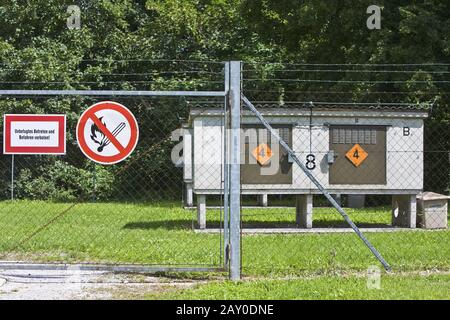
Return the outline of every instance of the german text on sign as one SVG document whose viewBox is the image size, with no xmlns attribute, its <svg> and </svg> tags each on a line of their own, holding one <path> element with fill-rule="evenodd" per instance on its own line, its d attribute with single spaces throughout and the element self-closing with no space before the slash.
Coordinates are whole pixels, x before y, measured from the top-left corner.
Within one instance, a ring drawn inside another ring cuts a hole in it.
<svg viewBox="0 0 450 320">
<path fill-rule="evenodd" d="M 86 156 L 93 161 L 102 164 L 114 164 L 124 160 L 132 153 L 137 144 L 139 133 L 137 121 L 132 113 L 124 105 L 114 102 L 106 101 L 95 104 L 84 111 L 79 120 L 77 126 L 77 139 L 79 147 Z"/>
<path fill-rule="evenodd" d="M 65 154 L 66 150 L 66 119 L 65 115 L 7 114 L 4 117 L 3 148 L 3 154 Z"/>
</svg>

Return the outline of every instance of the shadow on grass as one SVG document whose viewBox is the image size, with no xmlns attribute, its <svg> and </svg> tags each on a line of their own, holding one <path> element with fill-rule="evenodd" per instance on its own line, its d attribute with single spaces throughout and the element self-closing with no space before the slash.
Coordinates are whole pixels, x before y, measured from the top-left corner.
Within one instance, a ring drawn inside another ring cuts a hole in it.
<svg viewBox="0 0 450 320">
<path fill-rule="evenodd" d="M 144 221 L 129 222 L 122 227 L 124 229 L 134 230 L 138 229 L 143 230 L 155 230 L 159 229 L 172 230 L 189 230 L 196 227 L 196 221 L 178 219 L 176 220 L 166 220 Z M 266 221 L 248 220 L 242 223 L 242 227 L 246 229 L 269 228 L 296 228 L 298 227 L 296 223 L 288 220 L 284 221 Z M 337 220 L 330 220 L 322 221 L 313 221 L 313 228 L 343 228 L 350 227 L 345 221 Z M 376 223 L 356 223 L 357 226 L 361 228 L 386 228 L 391 226 L 388 224 Z M 207 221 L 207 228 L 222 228 L 223 224 L 217 221 Z"/>
<path fill-rule="evenodd" d="M 184 230 L 192 228 L 192 220 L 185 220 L 179 219 L 177 220 L 165 220 L 143 221 L 130 222 L 121 227 L 124 229 L 138 229 L 147 230 L 152 229 L 157 230 L 155 229 L 178 230 Z"/>
<path fill-rule="evenodd" d="M 295 222 L 291 221 L 278 221 L 274 222 L 254 221 L 246 221 L 241 225 L 245 228 L 251 229 L 254 228 L 296 228 L 299 226 Z M 322 221 L 318 220 L 313 222 L 313 228 L 342 228 L 351 227 L 345 221 L 339 220 L 330 220 Z M 364 223 L 355 223 L 358 227 L 363 228 L 386 228 L 391 226 L 389 224 L 381 223 L 372 223 L 366 222 Z"/>
<path fill-rule="evenodd" d="M 350 226 L 346 221 L 342 220 L 336 220 L 314 221 L 313 219 L 313 228 L 342 228 L 349 227 L 350 229 Z M 384 228 L 391 227 L 391 225 L 386 223 L 372 222 L 354 222 L 358 228 Z"/>
</svg>

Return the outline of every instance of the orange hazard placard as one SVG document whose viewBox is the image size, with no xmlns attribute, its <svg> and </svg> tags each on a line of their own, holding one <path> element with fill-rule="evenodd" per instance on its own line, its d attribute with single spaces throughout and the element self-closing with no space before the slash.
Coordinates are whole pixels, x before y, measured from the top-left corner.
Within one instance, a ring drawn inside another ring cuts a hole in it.
<svg viewBox="0 0 450 320">
<path fill-rule="evenodd" d="M 257 146 L 252 152 L 253 157 L 255 158 L 260 165 L 264 165 L 265 164 L 270 160 L 273 154 L 272 151 L 268 145 L 264 143 Z"/>
<path fill-rule="evenodd" d="M 346 154 L 346 158 L 349 159 L 352 164 L 357 167 L 362 164 L 363 161 L 368 157 L 368 153 L 358 144 L 355 144 Z"/>
</svg>

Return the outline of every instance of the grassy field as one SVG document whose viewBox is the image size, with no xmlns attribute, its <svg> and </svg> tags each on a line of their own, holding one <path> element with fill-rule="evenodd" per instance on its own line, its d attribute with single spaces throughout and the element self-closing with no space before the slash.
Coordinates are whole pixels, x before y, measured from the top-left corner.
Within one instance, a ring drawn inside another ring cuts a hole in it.
<svg viewBox="0 0 450 320">
<path fill-rule="evenodd" d="M 198 285 L 193 288 L 182 290 L 174 290 L 169 288 L 162 294 L 154 295 L 148 295 L 146 299 L 180 299 L 187 300 L 228 299 L 250 300 L 255 299 L 262 300 L 267 299 L 274 300 L 300 299 L 304 300 L 315 299 L 372 299 L 381 300 L 386 299 L 390 300 L 411 299 L 441 299 L 448 300 L 450 296 L 450 275 L 382 275 L 379 289 L 368 288 L 366 278 L 362 276 L 322 276 L 298 279 L 280 280 L 249 280 L 236 283 L 221 281 Z"/>
<path fill-rule="evenodd" d="M 195 210 L 185 210 L 177 203 L 144 204 L 108 203 L 82 203 L 71 208 L 71 203 L 53 203 L 34 201 L 0 202 L 0 260 L 15 259 L 45 262 L 103 262 L 171 265 L 221 266 L 221 236 L 217 234 L 200 234 L 193 231 Z M 270 276 L 302 275 L 310 273 L 320 274 L 334 270 L 366 270 L 368 266 L 377 263 L 368 250 L 354 234 L 350 233 L 331 234 L 244 235 L 242 243 L 243 255 L 243 271 L 245 275 Z M 450 234 L 449 230 L 437 231 L 421 231 L 366 233 L 369 238 L 395 270 L 450 269 Z M 266 209 L 243 209 L 243 227 L 281 227 L 294 226 L 294 208 L 270 208 Z M 347 210 L 351 218 L 360 226 L 387 226 L 390 222 L 390 208 L 377 208 L 360 210 Z M 340 216 L 330 208 L 315 208 L 314 227 L 345 226 Z M 220 226 L 220 210 L 208 210 L 208 226 Z M 32 237 L 34 232 L 49 221 L 54 221 Z M 66 212 L 54 220 L 62 212 Z"/>
</svg>

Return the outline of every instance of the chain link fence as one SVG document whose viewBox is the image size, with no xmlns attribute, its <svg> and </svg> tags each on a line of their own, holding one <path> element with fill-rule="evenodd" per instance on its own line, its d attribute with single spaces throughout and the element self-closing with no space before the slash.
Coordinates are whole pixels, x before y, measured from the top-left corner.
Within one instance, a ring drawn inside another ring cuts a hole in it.
<svg viewBox="0 0 450 320">
<path fill-rule="evenodd" d="M 65 155 L 2 155 L 0 186 L 0 259 L 30 262 L 122 264 L 147 266 L 192 267 L 225 270 L 229 258 L 226 184 L 230 150 L 230 141 L 226 129 L 230 128 L 227 97 L 147 96 L 30 96 L 1 96 L 0 106 L 4 114 L 65 114 L 67 118 L 67 150 Z M 424 71 L 405 66 L 386 67 L 335 65 L 243 64 L 242 92 L 271 125 L 304 165 L 333 196 L 370 242 L 395 270 L 449 269 L 450 256 L 447 200 L 425 193 L 425 199 L 415 198 L 425 191 L 448 196 L 450 185 L 449 157 L 450 135 L 447 70 L 431 67 Z M 258 118 L 243 103 L 241 117 L 241 224 L 242 270 L 244 275 L 260 276 L 331 272 L 338 270 L 364 270 L 377 262 L 372 253 Z M 98 80 L 74 83 L 72 89 L 121 90 L 223 90 L 227 91 L 226 71 L 223 63 L 187 62 L 155 62 L 146 74 L 138 72 L 144 67 L 118 62 L 115 72 Z M 77 144 L 75 133 L 79 116 L 88 106 L 103 100 L 112 100 L 126 106 L 136 116 L 140 134 L 138 146 L 127 160 L 111 166 L 96 164 L 85 157 Z M 58 83 L 11 83 L 5 89 L 56 89 L 62 86 Z"/>
<path fill-rule="evenodd" d="M 131 98 L 115 97 L 114 101 L 125 105 L 134 115 L 139 125 L 139 142 L 133 153 L 124 161 L 110 166 L 94 163 L 82 153 L 76 141 L 75 130 L 79 115 L 78 111 L 98 101 L 99 97 L 51 98 L 28 97 L 1 101 L 15 105 L 30 104 L 37 111 L 51 110 L 51 106 L 55 106 L 55 110 L 73 110 L 67 113 L 67 151 L 65 155 L 2 155 L 1 217 L 0 222 L 3 230 L 0 243 L 2 260 L 23 260 L 37 262 L 53 262 L 134 264 L 167 266 L 223 266 L 221 234 L 201 235 L 195 233 L 196 221 L 195 210 L 185 207 L 183 169 L 180 165 L 176 147 L 183 143 L 179 133 L 189 116 L 188 103 L 196 103 L 191 98 L 189 102 L 179 98 Z M 221 223 L 221 208 L 218 202 L 218 209 L 211 213 L 217 224 Z M 14 113 L 20 112 L 20 107 L 7 112 Z"/>
<path fill-rule="evenodd" d="M 308 170 L 344 209 L 350 218 L 395 271 L 435 269 L 448 270 L 450 257 L 447 202 L 450 185 L 449 158 L 450 138 L 447 67 L 419 68 L 415 66 L 273 64 L 243 65 L 243 94 L 263 116 Z M 243 148 L 245 154 L 241 168 L 242 191 L 243 272 L 247 274 L 293 274 L 364 270 L 378 261 L 335 208 L 331 205 L 278 141 L 244 103 L 242 116 Z"/>
</svg>

